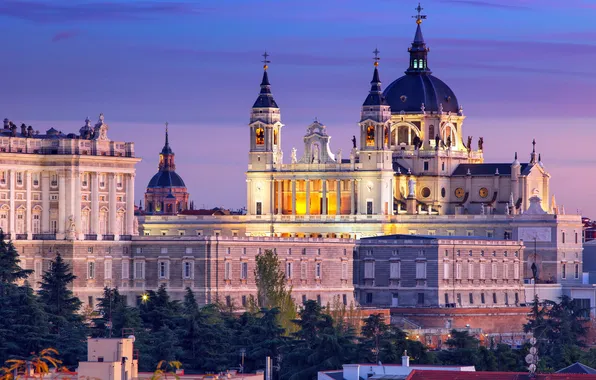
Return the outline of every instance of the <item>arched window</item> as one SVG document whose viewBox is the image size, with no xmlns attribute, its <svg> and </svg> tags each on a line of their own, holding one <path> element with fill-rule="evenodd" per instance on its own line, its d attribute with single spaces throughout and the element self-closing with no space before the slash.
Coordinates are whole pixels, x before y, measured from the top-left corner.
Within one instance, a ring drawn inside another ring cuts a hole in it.
<svg viewBox="0 0 596 380">
<path fill-rule="evenodd" d="M 366 144 L 368 146 L 374 146 L 375 142 L 375 130 L 374 126 L 371 125 L 367 127 Z"/>
<path fill-rule="evenodd" d="M 259 145 L 263 145 L 264 143 L 264 129 L 261 127 L 257 127 L 255 131 L 256 144 Z"/>
<path fill-rule="evenodd" d="M 435 130 L 433 125 L 430 125 L 428 131 L 429 131 L 428 136 L 428 140 L 433 140 L 435 137 Z"/>
<path fill-rule="evenodd" d="M 416 69 L 418 68 L 418 60 L 414 59 L 413 62 L 413 68 Z"/>
<path fill-rule="evenodd" d="M 388 127 L 384 127 L 384 142 L 385 146 L 389 146 L 389 129 Z"/>
<path fill-rule="evenodd" d="M 405 144 L 405 145 L 409 145 L 410 144 L 409 133 L 409 128 L 406 126 L 402 126 L 398 127 L 398 142 L 397 140 L 398 145 Z"/>
<path fill-rule="evenodd" d="M 273 138 L 274 136 L 274 145 L 277 145 L 278 143 L 278 130 L 276 129 L 274 129 L 273 134 L 274 132 Z"/>
</svg>

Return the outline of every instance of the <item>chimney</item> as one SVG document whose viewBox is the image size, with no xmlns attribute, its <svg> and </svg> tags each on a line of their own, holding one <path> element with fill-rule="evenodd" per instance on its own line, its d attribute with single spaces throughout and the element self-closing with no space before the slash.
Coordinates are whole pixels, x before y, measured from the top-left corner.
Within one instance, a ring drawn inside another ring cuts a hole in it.
<svg viewBox="0 0 596 380">
<path fill-rule="evenodd" d="M 409 359 L 410 359 L 408 355 L 407 354 L 407 350 L 404 350 L 404 353 L 402 357 L 402 367 L 409 367 Z"/>
</svg>

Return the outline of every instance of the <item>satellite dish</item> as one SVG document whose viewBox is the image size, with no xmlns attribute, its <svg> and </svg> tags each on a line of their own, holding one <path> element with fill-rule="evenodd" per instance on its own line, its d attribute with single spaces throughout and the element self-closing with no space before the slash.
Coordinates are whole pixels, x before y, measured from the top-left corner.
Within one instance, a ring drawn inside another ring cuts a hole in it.
<svg viewBox="0 0 596 380">
<path fill-rule="evenodd" d="M 536 347 L 531 347 L 529 351 L 531 353 L 529 354 L 536 355 L 537 351 Z"/>
<path fill-rule="evenodd" d="M 530 354 L 526 355 L 525 359 L 526 363 L 530 364 L 534 364 L 535 363 L 535 359 L 534 355 Z"/>
<path fill-rule="evenodd" d="M 532 337 L 530 340 L 530 344 L 533 345 L 535 345 L 537 342 L 536 338 Z"/>
<path fill-rule="evenodd" d="M 129 334 L 128 339 L 132 339 L 133 343 L 134 343 L 136 339 L 134 335 L 130 335 Z"/>
<path fill-rule="evenodd" d="M 537 368 L 535 364 L 530 364 L 528 368 L 530 372 L 535 372 Z"/>
</svg>

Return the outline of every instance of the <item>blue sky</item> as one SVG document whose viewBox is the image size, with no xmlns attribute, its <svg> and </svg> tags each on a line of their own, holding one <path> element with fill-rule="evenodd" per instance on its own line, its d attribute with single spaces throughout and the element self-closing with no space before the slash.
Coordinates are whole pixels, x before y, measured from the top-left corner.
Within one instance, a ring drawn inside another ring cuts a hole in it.
<svg viewBox="0 0 596 380">
<path fill-rule="evenodd" d="M 407 65 L 407 49 L 415 31 L 413 16 L 417 2 L 398 0 L 156 1 L 29 1 L 3 0 L 0 4 L 0 44 L 5 59 L 0 60 L 3 88 L 0 94 L 0 117 L 30 124 L 42 131 L 51 127 L 70 132 L 79 130 L 86 116 L 95 119 L 100 112 L 105 113 L 111 139 L 134 141 L 143 162 L 138 165 L 137 198 L 157 168 L 157 154 L 163 144 L 163 124 L 169 120 L 172 146 L 177 155 L 178 171 L 184 178 L 197 205 L 241 207 L 245 203 L 244 172 L 246 168 L 249 109 L 257 95 L 262 70 L 261 55 L 265 49 L 271 54 L 270 75 L 273 93 L 282 111 L 286 157 L 293 146 L 300 147 L 305 127 L 316 117 L 328 126 L 333 148 L 347 150 L 356 131 L 360 105 L 366 96 L 372 71 L 372 49 L 381 50 L 381 77 L 384 86 L 401 76 Z M 596 217 L 595 192 L 593 145 L 596 116 L 596 47 L 596 1 L 523 1 L 434 0 L 422 3 L 428 17 L 422 29 L 430 51 L 428 67 L 454 90 L 467 116 L 464 135 L 484 136 L 486 161 L 510 162 L 516 150 L 522 159 L 528 158 L 535 137 L 559 204 L 564 204 L 568 213 L 580 209 L 585 215 Z"/>
</svg>

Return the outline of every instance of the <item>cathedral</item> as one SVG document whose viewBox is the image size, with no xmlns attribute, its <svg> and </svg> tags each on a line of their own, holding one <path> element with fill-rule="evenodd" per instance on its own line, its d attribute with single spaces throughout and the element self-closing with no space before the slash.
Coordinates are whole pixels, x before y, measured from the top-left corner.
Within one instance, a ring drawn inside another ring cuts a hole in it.
<svg viewBox="0 0 596 380">
<path fill-rule="evenodd" d="M 431 73 L 428 48 L 422 33 L 423 16 L 418 13 L 413 41 L 407 51 L 406 72 L 383 89 L 377 50 L 369 89 L 364 86 L 360 118 L 355 120 L 351 151 L 334 151 L 330 145 L 332 129 L 317 120 L 306 127 L 302 157 L 284 143 L 281 108 L 275 100 L 266 53 L 260 89 L 249 115 L 247 130 L 246 213 L 198 210 L 189 207 L 189 192 L 177 169 L 166 123 L 165 142 L 159 154 L 156 173 L 146 184 L 144 211 L 134 207 L 135 164 L 134 143 L 109 141 L 103 115 L 93 128 L 88 120 L 78 134 L 64 134 L 52 128 L 43 136 L 22 125 L 20 134 L 8 119 L 0 133 L 0 228 L 14 240 L 24 268 L 33 269 L 37 281 L 58 251 L 72 266 L 77 279 L 72 290 L 92 307 L 106 286 L 117 287 L 132 305 L 146 291 L 165 284 L 174 298 L 182 298 L 186 288 L 192 289 L 201 304 L 216 302 L 243 307 L 256 290 L 254 274 L 256 256 L 267 248 L 276 251 L 297 300 L 316 299 L 323 305 L 339 299 L 346 305 L 354 301 L 379 306 L 401 304 L 431 307 L 459 306 L 482 307 L 486 298 L 496 307 L 522 304 L 540 290 L 524 285 L 535 278 L 546 286 L 540 296 L 554 299 L 564 293 L 596 304 L 594 292 L 582 287 L 582 217 L 559 212 L 549 191 L 550 177 L 533 144 L 527 161 L 522 161 L 513 151 L 511 163 L 484 163 L 483 139 L 464 132 L 465 111 L 451 88 Z"/>
</svg>

